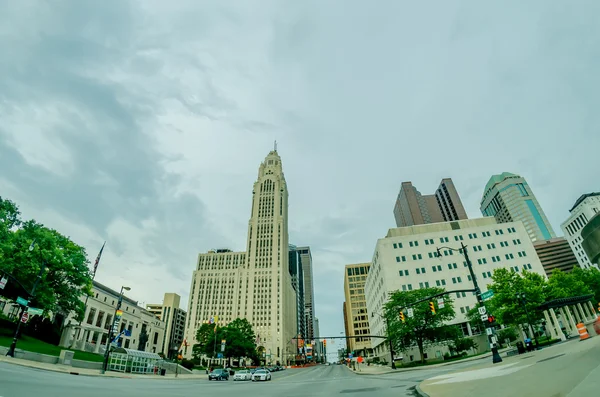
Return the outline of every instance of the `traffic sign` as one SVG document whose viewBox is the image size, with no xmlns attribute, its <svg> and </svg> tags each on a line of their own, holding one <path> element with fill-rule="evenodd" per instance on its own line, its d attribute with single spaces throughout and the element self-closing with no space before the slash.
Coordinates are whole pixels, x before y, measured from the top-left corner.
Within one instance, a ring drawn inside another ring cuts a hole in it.
<svg viewBox="0 0 600 397">
<path fill-rule="evenodd" d="M 360 356 L 357 358 L 357 362 L 359 363 L 363 363 L 364 360 L 362 356 Z"/>
<path fill-rule="evenodd" d="M 2 277 L 0 280 L 0 289 L 4 289 L 7 283 L 8 279 L 6 277 Z"/>
<path fill-rule="evenodd" d="M 27 306 L 29 302 L 28 300 L 21 297 L 18 297 L 16 302 L 20 305 Z"/>
<path fill-rule="evenodd" d="M 487 311 L 486 307 L 484 306 L 482 306 L 478 308 L 478 310 L 479 314 L 483 316 L 484 315 L 486 315 Z"/>
<path fill-rule="evenodd" d="M 488 290 L 488 291 L 481 293 L 481 298 L 482 300 L 486 300 L 492 298 L 494 295 L 494 291 L 492 290 Z"/>
<path fill-rule="evenodd" d="M 480 316 L 481 320 L 481 321 L 486 322 L 488 321 L 488 316 L 489 315 L 485 314 Z"/>
<path fill-rule="evenodd" d="M 408 318 L 409 317 L 411 318 L 414 317 L 414 313 L 413 308 L 408 308 L 407 311 Z"/>
<path fill-rule="evenodd" d="M 491 336 L 493 333 L 493 328 L 486 328 L 486 332 L 488 336 L 489 335 Z"/>
<path fill-rule="evenodd" d="M 29 316 L 28 312 L 24 311 L 22 315 L 21 320 L 22 323 L 26 323 L 28 321 L 29 317 Z"/>
<path fill-rule="evenodd" d="M 444 308 L 444 300 L 443 298 L 439 298 L 437 301 L 438 305 L 438 308 Z"/>
</svg>

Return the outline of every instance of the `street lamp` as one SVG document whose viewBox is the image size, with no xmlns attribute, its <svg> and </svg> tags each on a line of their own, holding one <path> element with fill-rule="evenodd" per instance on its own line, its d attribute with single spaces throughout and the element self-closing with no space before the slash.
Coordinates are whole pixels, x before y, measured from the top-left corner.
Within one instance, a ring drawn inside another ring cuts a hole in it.
<svg viewBox="0 0 600 397">
<path fill-rule="evenodd" d="M 118 324 L 117 319 L 117 313 L 120 309 L 122 303 L 123 297 L 123 292 L 124 290 L 128 291 L 132 288 L 126 286 L 122 286 L 120 291 L 119 296 L 118 302 L 114 314 L 113 321 L 111 327 L 108 331 L 108 335 L 102 368 L 100 374 L 104 374 L 107 368 L 110 350 L 114 327 Z M 120 316 L 119 319 L 120 322 Z"/>
<path fill-rule="evenodd" d="M 459 249 L 451 248 L 446 246 L 437 248 L 437 254 L 438 258 L 442 258 L 441 257 L 440 249 L 442 248 L 461 253 L 465 259 L 471 278 L 473 284 L 474 290 L 479 307 L 485 307 L 483 301 L 481 297 L 481 292 L 477 282 L 477 280 L 472 267 L 472 264 L 469 258 L 466 246 L 461 241 L 461 248 Z M 493 359 L 493 363 L 503 362 L 495 343 L 491 345 L 492 355 Z M 491 336 L 489 336 L 487 340 L 491 342 Z"/>
<path fill-rule="evenodd" d="M 18 340 L 22 317 L 25 312 L 28 308 L 29 302 L 35 295 L 36 288 L 43 275 L 44 271 L 46 270 L 46 266 L 40 251 L 40 258 L 41 266 L 35 281 L 32 288 L 31 292 L 28 291 L 21 285 L 25 291 L 28 295 L 28 301 L 26 305 L 21 305 L 21 310 L 17 320 L 17 325 L 13 339 L 8 351 L 7 350 L 6 356 L 14 357 L 15 353 L 16 345 Z M 28 250 L 31 252 L 35 249 L 36 242 L 35 238 L 30 245 Z"/>
<path fill-rule="evenodd" d="M 528 309 L 527 308 L 527 297 L 525 293 L 523 292 L 519 292 L 516 294 L 518 302 L 522 305 L 525 312 L 528 324 L 528 328 L 531 328 L 536 346 L 536 349 L 539 349 L 539 345 L 536 332 L 532 325 Z"/>
<path fill-rule="evenodd" d="M 391 361 L 391 369 L 396 369 L 394 358 L 393 344 L 391 338 L 389 324 L 387 317 L 383 315 L 376 313 L 372 313 L 382 318 L 385 322 L 387 335 L 387 339 L 389 344 L 390 355 Z"/>
</svg>

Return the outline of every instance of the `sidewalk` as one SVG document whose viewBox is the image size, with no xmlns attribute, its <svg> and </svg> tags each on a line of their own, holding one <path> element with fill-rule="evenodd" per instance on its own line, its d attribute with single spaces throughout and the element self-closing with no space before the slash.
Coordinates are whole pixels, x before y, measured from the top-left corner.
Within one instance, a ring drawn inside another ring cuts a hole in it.
<svg viewBox="0 0 600 397">
<path fill-rule="evenodd" d="M 357 370 L 352 372 L 358 375 L 379 375 L 412 371 L 435 368 L 454 365 L 455 364 L 479 360 L 492 357 L 492 353 L 490 352 L 474 357 L 468 357 L 464 359 L 447 362 L 441 362 L 441 363 L 415 367 L 391 369 L 391 366 L 380 366 L 374 365 L 368 366 L 365 364 L 357 365 Z M 500 350 L 501 356 L 506 351 L 511 349 L 504 349 Z"/>
<path fill-rule="evenodd" d="M 101 375 L 99 370 L 92 369 L 78 368 L 66 365 L 45 363 L 4 356 L 0 356 L 0 363 L 8 363 L 36 369 L 63 373 L 75 375 L 117 378 L 134 379 L 148 379 L 163 380 L 168 379 L 172 380 L 177 379 L 187 380 L 192 379 L 206 379 L 206 374 L 178 374 L 176 379 L 174 374 L 168 374 L 164 376 L 154 375 L 131 374 L 109 371 Z"/>
<path fill-rule="evenodd" d="M 461 397 L 467 395 L 493 397 L 500 397 L 511 395 L 534 397 L 563 396 L 575 397 L 595 395 L 600 374 L 600 337 L 594 337 L 585 341 L 573 340 L 547 347 L 541 350 L 510 357 L 502 357 L 504 362 L 495 364 L 488 362 L 476 366 L 427 379 L 419 384 L 416 389 L 418 394 L 423 397 Z"/>
</svg>

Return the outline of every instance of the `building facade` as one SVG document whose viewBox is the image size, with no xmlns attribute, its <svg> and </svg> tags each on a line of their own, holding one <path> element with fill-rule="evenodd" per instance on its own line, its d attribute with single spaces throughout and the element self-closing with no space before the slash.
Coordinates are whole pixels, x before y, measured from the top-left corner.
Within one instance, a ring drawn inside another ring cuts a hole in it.
<svg viewBox="0 0 600 397">
<path fill-rule="evenodd" d="M 302 267 L 304 282 L 304 314 L 307 339 L 311 340 L 316 337 L 315 330 L 315 316 L 314 297 L 313 274 L 312 257 L 310 247 L 305 246 L 303 247 L 297 247 L 297 253 L 298 251 L 302 263 Z"/>
<path fill-rule="evenodd" d="M 485 186 L 484 193 L 480 203 L 480 207 L 481 211 L 484 216 L 493 216 L 498 223 L 521 221 L 524 225 L 532 242 L 543 240 L 549 240 L 556 237 L 555 233 L 539 203 L 525 179 L 518 175 L 506 172 L 498 175 L 493 175 Z"/>
<path fill-rule="evenodd" d="M 533 245 L 545 271 L 547 276 L 550 277 L 553 271 L 556 269 L 566 272 L 570 272 L 575 266 L 578 266 L 578 262 L 567 240 L 561 236 L 553 239 L 536 241 Z"/>
<path fill-rule="evenodd" d="M 65 326 L 61 337 L 60 346 L 80 350 L 103 354 L 106 346 L 109 329 L 112 325 L 120 293 L 93 280 L 92 296 L 88 298 L 83 320 L 80 325 L 72 315 L 65 320 Z M 139 306 L 137 301 L 124 296 L 121 307 L 123 313 L 119 325 L 119 332 L 128 330 L 129 336 L 122 335 L 120 342 L 121 347 L 161 354 L 165 328 L 165 324 L 153 314 L 144 308 Z M 81 301 L 86 301 L 84 296 Z"/>
<path fill-rule="evenodd" d="M 348 350 L 355 353 L 355 355 L 371 356 L 371 339 L 365 336 L 370 335 L 369 318 L 364 289 L 368 273 L 369 273 L 370 263 L 361 263 L 357 264 L 346 265 L 345 269 L 344 284 L 345 303 L 346 305 L 345 312 L 350 315 L 345 316 L 347 334 L 348 340 Z"/>
<path fill-rule="evenodd" d="M 199 255 L 197 268 L 193 275 L 190 291 L 190 299 L 186 329 L 186 337 L 192 347 L 195 342 L 195 334 L 200 325 L 214 316 L 218 316 L 218 323 L 224 325 L 237 318 L 245 318 L 253 325 L 259 348 L 263 348 L 269 363 L 284 363 L 293 359 L 296 349 L 295 337 L 297 329 L 296 294 L 289 269 L 288 210 L 288 193 L 280 157 L 274 149 L 267 156 L 260 166 L 257 180 L 253 186 L 251 214 L 248 225 L 247 248 L 245 252 L 232 252 L 228 250 L 219 250 Z M 186 356 L 191 356 L 191 349 L 187 349 Z"/>
<path fill-rule="evenodd" d="M 474 219 L 390 229 L 386 237 L 378 240 L 365 284 L 365 292 L 367 311 L 370 315 L 369 325 L 372 335 L 386 335 L 385 322 L 381 316 L 373 315 L 383 312 L 383 308 L 388 299 L 388 295 L 396 291 L 410 291 L 415 289 L 431 287 L 440 287 L 450 290 L 468 289 L 473 288 L 471 277 L 464 257 L 457 252 L 440 248 L 441 257 L 436 257 L 436 248 L 445 246 L 458 249 L 462 242 L 466 245 L 477 281 L 482 292 L 487 291 L 487 286 L 491 283 L 494 270 L 500 268 L 506 268 L 516 272 L 531 271 L 545 276 L 544 270 L 522 221 L 497 224 L 493 217 Z M 476 336 L 480 331 L 472 329 L 466 317 L 467 312 L 478 304 L 474 293 L 452 293 L 456 317 L 448 324 L 455 324 L 461 328 L 465 336 Z M 374 338 L 371 342 L 375 355 L 390 360 L 389 351 L 384 339 Z M 443 351 L 439 349 L 434 352 L 436 358 L 442 357 Z"/>
<path fill-rule="evenodd" d="M 432 195 L 423 195 L 413 186 L 411 182 L 403 182 L 394 207 L 394 215 L 397 227 L 402 227 L 416 225 L 442 222 L 463 219 L 467 219 L 467 215 L 459 195 L 451 178 L 443 178 L 436 192 Z"/>
<path fill-rule="evenodd" d="M 173 293 L 164 293 L 163 304 L 147 304 L 145 308 L 165 323 L 165 331 L 161 349 L 162 353 L 168 358 L 175 358 L 180 347 L 184 339 L 186 312 L 180 308 L 180 295 Z"/>
<path fill-rule="evenodd" d="M 597 213 L 588 223 L 581 232 L 583 240 L 582 245 L 591 263 L 597 266 L 600 265 L 600 213 Z"/>
<path fill-rule="evenodd" d="M 298 337 L 303 341 L 307 339 L 306 319 L 305 315 L 304 284 L 302 258 L 299 251 L 295 245 L 289 245 L 289 271 L 292 278 L 292 284 L 296 294 L 296 332 Z M 298 347 L 300 347 L 299 342 L 297 342 Z"/>
<path fill-rule="evenodd" d="M 577 259 L 578 263 L 581 268 L 586 269 L 590 267 L 594 267 L 598 268 L 598 265 L 592 262 L 586 253 L 582 246 L 583 238 L 581 235 L 582 230 L 587 224 L 600 210 L 600 192 L 595 192 L 581 195 L 570 210 L 570 216 L 560 225 L 563 232 Z"/>
</svg>

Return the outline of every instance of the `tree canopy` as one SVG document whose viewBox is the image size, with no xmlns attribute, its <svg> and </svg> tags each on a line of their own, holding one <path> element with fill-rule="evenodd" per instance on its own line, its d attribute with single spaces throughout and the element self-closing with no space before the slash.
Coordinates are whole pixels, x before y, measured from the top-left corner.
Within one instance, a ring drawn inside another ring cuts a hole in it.
<svg viewBox="0 0 600 397">
<path fill-rule="evenodd" d="M 84 248 L 76 244 L 68 237 L 33 220 L 21 221 L 17 205 L 0 197 L 0 273 L 10 276 L 6 289 L 0 290 L 0 294 L 14 300 L 17 296 L 27 297 L 40 273 L 40 269 L 44 266 L 46 271 L 42 273 L 30 305 L 46 310 L 67 315 L 74 311 L 77 316 L 83 316 L 84 305 L 81 299 L 82 294 L 91 294 L 91 275 L 88 267 L 89 263 Z M 33 250 L 29 248 L 35 240 Z"/>
<path fill-rule="evenodd" d="M 429 302 L 426 301 L 413 305 L 418 300 L 443 292 L 443 288 L 424 288 L 419 290 L 407 291 L 397 291 L 393 293 L 384 308 L 384 313 L 388 326 L 388 334 L 395 348 L 401 351 L 406 351 L 413 347 L 418 346 L 422 362 L 424 362 L 424 347 L 425 343 L 432 344 L 447 341 L 454 336 L 454 327 L 444 325 L 455 317 L 453 302 L 449 294 L 444 296 L 444 307 L 440 309 L 435 298 L 436 315 L 432 313 L 429 306 Z M 399 314 L 401 310 L 406 311 L 407 307 L 412 307 L 414 316 L 409 318 L 405 312 L 405 322 L 401 321 Z"/>
<path fill-rule="evenodd" d="M 209 357 L 216 357 L 216 354 L 221 352 L 221 341 L 225 339 L 225 349 L 222 355 L 227 358 L 235 358 L 248 357 L 256 360 L 258 357 L 255 340 L 255 335 L 251 324 L 245 319 L 237 318 L 226 326 L 221 327 L 206 323 L 201 326 L 197 331 L 196 336 L 197 344 L 193 346 L 193 351 L 196 356 L 205 355 Z"/>
</svg>

